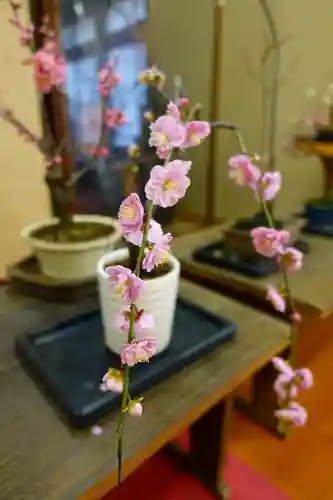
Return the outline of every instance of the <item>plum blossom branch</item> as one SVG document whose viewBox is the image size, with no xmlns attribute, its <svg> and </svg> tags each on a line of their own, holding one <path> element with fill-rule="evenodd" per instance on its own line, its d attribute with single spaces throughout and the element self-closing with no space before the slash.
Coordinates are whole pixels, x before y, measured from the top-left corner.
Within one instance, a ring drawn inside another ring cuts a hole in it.
<svg viewBox="0 0 333 500">
<path fill-rule="evenodd" d="M 300 370 L 293 371 L 291 376 L 286 378 L 287 365 L 292 366 L 296 363 L 298 324 L 301 320 L 301 316 L 296 309 L 289 281 L 289 272 L 295 272 L 302 268 L 303 260 L 303 254 L 291 245 L 291 236 L 288 231 L 276 229 L 273 219 L 267 204 L 275 198 L 281 187 L 281 172 L 261 172 L 258 166 L 260 160 L 259 156 L 249 157 L 240 131 L 238 131 L 239 143 L 243 154 L 231 157 L 229 161 L 229 175 L 239 186 L 246 186 L 253 190 L 267 220 L 267 227 L 258 227 L 252 230 L 251 234 L 255 250 L 266 257 L 276 259 L 282 274 L 283 286 L 279 289 L 268 284 L 267 291 L 267 298 L 278 312 L 289 314 L 291 319 L 290 342 L 290 351 L 288 363 L 279 358 L 275 359 L 274 365 L 284 367 L 284 377 L 278 378 L 275 387 L 280 387 L 279 383 L 284 382 L 284 391 L 277 392 L 279 397 L 280 408 L 275 414 L 280 420 L 280 427 L 284 432 L 286 424 L 292 422 L 296 425 L 304 425 L 307 417 L 306 410 L 293 400 L 298 393 L 294 388 Z M 309 388 L 312 383 L 303 388 Z M 288 368 L 290 374 L 292 369 Z"/>
<path fill-rule="evenodd" d="M 185 100 L 180 100 L 179 106 L 169 101 L 165 114 L 150 123 L 150 132 L 149 145 L 155 148 L 157 157 L 164 160 L 163 165 L 156 165 L 152 168 L 149 179 L 145 187 L 146 202 L 146 211 L 137 193 L 130 194 L 121 204 L 118 215 L 122 234 L 127 241 L 139 248 L 135 269 L 132 271 L 120 265 L 106 268 L 116 292 L 123 298 L 125 305 L 117 321 L 118 327 L 127 334 L 127 340 L 121 352 L 122 372 L 111 371 L 102 378 L 103 389 L 108 383 L 112 390 L 119 387 L 118 383 L 119 379 L 123 381 L 121 405 L 117 429 L 118 482 L 121 483 L 122 475 L 123 438 L 125 414 L 138 415 L 142 413 L 142 398 L 133 400 L 129 393 L 130 367 L 140 362 L 147 362 L 156 352 L 156 338 L 149 335 L 154 328 L 154 319 L 136 305 L 145 284 L 140 275 L 142 269 L 150 273 L 159 266 L 168 262 L 172 237 L 171 233 L 163 233 L 162 227 L 152 218 L 155 206 L 166 208 L 173 206 L 185 195 L 190 183 L 188 175 L 191 165 L 191 161 L 171 160 L 172 152 L 176 149 L 184 150 L 199 145 L 209 135 L 211 128 L 207 122 L 192 120 L 194 113 L 186 113 L 186 120 L 180 109 Z M 142 340 L 136 340 L 137 333 L 147 335 Z M 152 78 L 151 69 L 147 73 L 147 78 Z M 141 75 L 141 82 L 147 83 L 145 78 Z"/>
</svg>

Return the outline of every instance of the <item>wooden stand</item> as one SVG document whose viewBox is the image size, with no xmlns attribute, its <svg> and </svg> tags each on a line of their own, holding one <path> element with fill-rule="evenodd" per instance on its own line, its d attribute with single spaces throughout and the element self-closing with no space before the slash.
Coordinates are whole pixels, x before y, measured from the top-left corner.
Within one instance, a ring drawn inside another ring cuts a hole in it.
<svg viewBox="0 0 333 500">
<path fill-rule="evenodd" d="M 333 143 L 323 142 L 319 142 L 307 137 L 295 137 L 295 145 L 296 149 L 308 155 L 313 155 L 318 157 L 321 161 L 324 173 L 324 177 L 323 196 L 327 196 L 333 189 Z"/>
<path fill-rule="evenodd" d="M 195 476 L 212 494 L 216 498 L 220 500 L 227 500 L 229 495 L 229 490 L 224 480 L 223 474 L 226 457 L 229 432 L 229 425 L 231 421 L 232 409 L 232 400 L 231 396 L 227 396 L 224 400 L 220 401 L 189 428 L 189 452 L 187 452 L 179 446 L 173 443 L 167 445 L 165 449 L 170 456 L 178 462 L 178 465 Z"/>
<path fill-rule="evenodd" d="M 8 267 L 8 276 L 10 280 L 10 286 L 22 293 L 45 301 L 56 302 L 72 302 L 79 301 L 85 298 L 97 295 L 97 284 L 95 279 L 83 280 L 72 282 L 65 282 L 52 279 L 42 274 L 39 268 L 38 263 L 35 257 L 31 256 Z"/>
</svg>

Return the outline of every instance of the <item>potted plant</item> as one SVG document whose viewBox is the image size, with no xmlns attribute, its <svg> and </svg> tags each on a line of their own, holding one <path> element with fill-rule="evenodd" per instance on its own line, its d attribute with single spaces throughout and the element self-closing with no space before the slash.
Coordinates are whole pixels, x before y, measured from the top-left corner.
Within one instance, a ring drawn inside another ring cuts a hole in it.
<svg viewBox="0 0 333 500">
<path fill-rule="evenodd" d="M 288 40 L 287 36 L 283 39 L 279 36 L 277 24 L 268 0 L 259 0 L 259 4 L 268 28 L 270 39 L 260 59 L 260 69 L 257 75 L 245 60 L 245 68 L 250 75 L 260 82 L 261 90 L 261 106 L 262 122 L 261 155 L 255 154 L 251 156 L 251 161 L 266 169 L 266 182 L 281 182 L 281 175 L 276 169 L 278 150 L 278 117 L 280 93 L 280 85 L 284 78 L 281 71 L 281 47 Z M 266 215 L 261 207 L 254 215 L 237 219 L 235 223 L 224 229 L 221 241 L 199 249 L 195 254 L 195 259 L 219 267 L 226 267 L 239 272 L 253 276 L 262 276 L 270 274 L 278 269 L 274 264 L 256 253 L 252 243 L 251 231 L 257 227 L 264 226 L 266 222 Z M 291 242 L 306 252 L 307 244 L 299 239 L 302 222 L 299 218 L 291 217 L 287 220 L 275 220 L 272 200 L 267 206 L 276 228 L 289 230 L 291 237 Z M 238 126 L 234 126 L 229 129 L 235 136 L 240 154 L 231 160 L 238 164 L 241 160 L 247 166 L 249 155 Z M 244 183 L 244 179 L 236 179 L 240 169 L 230 166 L 230 173 L 239 184 Z"/>
<path fill-rule="evenodd" d="M 160 222 L 163 218 L 163 212 L 174 208 L 176 204 L 175 195 L 168 196 L 167 180 L 165 183 L 163 205 L 154 205 L 154 218 L 149 214 L 144 214 L 143 203 L 152 174 L 158 170 L 157 165 L 148 173 L 143 194 L 132 193 L 125 199 L 120 208 L 119 214 L 138 212 L 137 233 L 135 237 L 120 223 L 121 232 L 127 242 L 127 248 L 111 251 L 101 258 L 97 269 L 101 309 L 105 334 L 106 345 L 119 355 L 124 344 L 124 331 L 128 322 L 129 311 L 124 311 L 118 322 L 113 321 L 121 304 L 121 299 L 114 289 L 110 287 L 108 269 L 115 264 L 130 268 L 134 272 L 137 267 L 140 251 L 138 243 L 142 240 L 144 228 L 149 226 L 146 237 L 153 250 L 160 247 L 158 257 L 160 265 L 157 267 L 147 264 L 140 273 L 141 278 L 145 281 L 145 286 L 137 304 L 138 312 L 145 310 L 145 318 L 153 317 L 153 323 L 149 323 L 145 326 L 151 329 L 153 324 L 159 324 L 159 334 L 156 340 L 156 353 L 162 352 L 169 344 L 171 337 L 178 290 L 180 271 L 180 263 L 174 256 L 168 253 L 172 237 L 170 233 L 163 234 Z M 163 140 L 158 127 L 163 125 L 164 119 L 174 122 L 178 120 L 179 137 L 173 141 L 172 155 L 174 159 L 170 162 L 171 152 L 167 156 L 162 146 L 157 152 L 157 161 L 161 158 L 166 158 L 170 167 L 171 185 L 173 184 L 172 178 L 181 179 L 184 184 L 180 189 L 185 190 L 190 181 L 185 175 L 181 178 L 182 171 L 189 170 L 191 163 L 184 160 L 184 153 L 187 148 L 199 144 L 209 133 L 211 127 L 208 122 L 196 120 L 197 105 L 190 107 L 187 99 L 175 95 L 177 104 L 167 101 L 164 115 L 152 122 L 154 116 L 149 116 L 150 122 L 147 135 L 150 147 L 154 147 L 154 140 Z M 147 70 L 147 78 L 141 77 L 142 82 L 153 84 L 156 77 L 151 78 L 151 70 Z M 162 125 L 156 125 L 156 139 L 151 139 L 153 129 L 156 123 Z M 136 154 L 145 147 L 142 145 L 136 149 Z M 184 134 L 184 123 L 186 123 L 186 140 Z M 161 265 L 167 255 L 168 261 Z M 137 335 L 141 338 L 145 330 Z M 156 173 L 157 177 L 162 173 Z M 141 254 L 140 260 L 144 259 Z M 154 71 L 158 74 L 156 67 Z"/>
<path fill-rule="evenodd" d="M 333 231 L 333 194 L 332 189 L 328 194 L 322 197 L 311 199 L 305 204 L 305 216 L 308 222 L 309 228 L 322 230 L 326 230 Z"/>
<path fill-rule="evenodd" d="M 306 202 L 304 209 L 304 216 L 307 220 L 306 230 L 320 234 L 331 236 L 333 233 L 333 189 L 331 169 L 331 155 L 330 151 L 333 141 L 333 119 L 332 84 L 325 85 L 324 90 L 308 89 L 306 95 L 310 100 L 310 105 L 307 101 L 305 112 L 303 112 L 301 119 L 296 121 L 296 131 L 293 132 L 289 141 L 289 147 L 292 152 L 298 150 L 307 154 L 314 154 L 320 157 L 323 170 L 323 174 L 326 178 L 325 188 L 323 196 L 311 199 Z M 299 128 L 308 130 L 307 134 L 299 134 Z M 313 104 L 313 100 L 317 101 Z"/>
<path fill-rule="evenodd" d="M 74 189 L 76 184 L 85 173 L 94 166 L 99 159 L 107 157 L 110 153 L 107 146 L 109 133 L 114 127 L 123 125 L 125 118 L 121 110 L 109 109 L 109 94 L 119 81 L 119 76 L 116 71 L 116 60 L 101 69 L 96 84 L 101 97 L 101 122 L 98 142 L 90 149 L 86 163 L 81 171 L 69 173 L 63 156 L 68 145 L 68 138 L 64 138 L 57 144 L 51 131 L 51 127 L 46 116 L 44 120 L 45 138 L 40 138 L 23 124 L 12 110 L 2 104 L 0 108 L 0 117 L 13 127 L 22 138 L 38 148 L 45 159 L 46 169 L 45 179 L 55 211 L 56 217 L 33 223 L 22 229 L 22 235 L 27 241 L 37 258 L 42 272 L 50 278 L 63 281 L 81 280 L 95 277 L 97 260 L 108 250 L 112 248 L 120 236 L 118 221 L 109 217 L 94 215 L 74 215 Z M 20 42 L 28 51 L 28 56 L 23 64 L 32 66 L 37 90 L 42 96 L 59 93 L 65 98 L 63 86 L 65 79 L 66 63 L 61 54 L 58 42 L 45 19 L 39 31 L 43 37 L 42 47 L 36 51 L 34 44 L 34 27 L 23 23 L 20 15 L 21 2 L 14 0 L 7 0 L 13 13 L 10 22 L 17 31 Z"/>
</svg>

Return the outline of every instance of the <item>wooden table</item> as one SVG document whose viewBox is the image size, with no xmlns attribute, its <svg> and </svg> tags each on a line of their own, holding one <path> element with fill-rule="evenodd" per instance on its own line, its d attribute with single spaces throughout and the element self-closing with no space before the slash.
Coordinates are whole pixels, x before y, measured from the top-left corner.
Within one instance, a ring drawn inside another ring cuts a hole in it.
<svg viewBox="0 0 333 500">
<path fill-rule="evenodd" d="M 310 252 L 305 257 L 304 269 L 290 277 L 291 286 L 296 305 L 305 320 L 300 331 L 299 339 L 299 360 L 303 363 L 308 362 L 309 356 L 325 344 L 325 335 L 317 335 L 316 331 L 317 327 L 316 323 L 318 316 L 329 316 L 333 310 L 333 246 L 330 238 L 307 236 L 306 240 L 310 243 Z M 219 293 L 227 295 L 273 315 L 281 317 L 266 299 L 266 288 L 267 284 L 277 285 L 281 283 L 281 276 L 277 273 L 265 278 L 252 278 L 233 272 L 196 262 L 192 258 L 193 251 L 201 246 L 205 246 L 221 238 L 224 225 L 219 225 L 192 233 L 176 239 L 173 249 L 176 255 L 181 261 L 183 278 Z M 309 334 L 313 338 L 308 338 Z"/>
<path fill-rule="evenodd" d="M 4 286 L 0 291 L 0 402 L 0 498 L 4 500 L 98 500 L 116 485 L 115 433 L 117 417 L 115 412 L 101 424 L 105 432 L 97 437 L 88 432 L 70 430 L 58 417 L 54 409 L 48 404 L 34 384 L 22 370 L 13 353 L 14 337 L 27 330 L 35 330 L 49 326 L 78 312 L 78 306 L 42 303 L 36 299 L 14 297 L 6 298 Z M 255 372 L 266 373 L 266 393 L 260 392 L 267 400 L 257 401 L 258 411 L 269 413 L 272 420 L 276 402 L 271 384 L 275 374 L 269 362 L 271 357 L 288 349 L 287 324 L 183 280 L 180 290 L 182 296 L 197 303 L 213 312 L 227 317 L 239 324 L 237 341 L 223 345 L 210 355 L 185 369 L 145 394 L 144 414 L 140 420 L 128 418 L 126 422 L 124 476 L 129 475 L 145 461 L 186 429 L 190 427 L 191 456 L 189 461 L 209 489 L 217 495 L 223 484 L 223 464 L 225 455 L 228 424 L 231 408 L 231 393 Z M 96 299 L 90 299 L 80 305 L 80 310 L 96 308 Z"/>
<path fill-rule="evenodd" d="M 305 237 L 310 246 L 309 254 L 305 256 L 304 267 L 300 272 L 292 274 L 290 280 L 294 297 L 300 309 L 307 315 L 316 315 L 333 308 L 333 246 L 331 238 L 308 236 Z M 175 254 L 181 260 L 184 270 L 184 278 L 187 274 L 186 270 L 195 269 L 208 277 L 210 273 L 214 273 L 215 279 L 240 293 L 248 293 L 263 299 L 266 292 L 266 287 L 268 283 L 275 285 L 281 282 L 281 276 L 277 273 L 264 278 L 251 278 L 234 272 L 195 262 L 192 258 L 193 251 L 201 246 L 205 246 L 221 238 L 224 224 L 200 230 L 176 239 L 173 248 Z"/>
</svg>

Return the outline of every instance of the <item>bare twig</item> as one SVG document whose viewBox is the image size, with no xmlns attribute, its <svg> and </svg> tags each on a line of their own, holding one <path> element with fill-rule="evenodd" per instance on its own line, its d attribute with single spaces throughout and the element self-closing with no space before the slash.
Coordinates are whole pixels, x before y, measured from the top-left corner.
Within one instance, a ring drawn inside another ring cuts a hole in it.
<svg viewBox="0 0 333 500">
<path fill-rule="evenodd" d="M 279 39 L 277 26 L 273 15 L 269 5 L 269 0 L 259 0 L 259 2 L 266 20 L 271 36 L 271 40 L 273 63 L 271 82 L 270 109 L 270 119 L 268 141 L 268 169 L 273 172 L 276 168 L 277 144 L 278 113 L 279 99 L 279 86 L 281 57 L 281 46 Z"/>
</svg>

